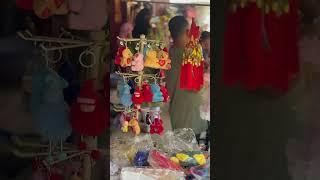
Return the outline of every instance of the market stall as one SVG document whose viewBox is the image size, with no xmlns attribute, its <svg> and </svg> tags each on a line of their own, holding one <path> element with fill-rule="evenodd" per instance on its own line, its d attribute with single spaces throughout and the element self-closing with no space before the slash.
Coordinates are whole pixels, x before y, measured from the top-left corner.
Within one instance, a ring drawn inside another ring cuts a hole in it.
<svg viewBox="0 0 320 180">
<path fill-rule="evenodd" d="M 152 36 L 147 38 L 145 35 L 140 35 L 140 38 L 118 37 L 119 47 L 114 59 L 115 72 L 110 75 L 111 84 L 110 97 L 112 113 L 111 124 L 111 143 L 110 150 L 111 154 L 110 171 L 110 178 L 127 180 L 134 179 L 210 179 L 210 150 L 205 150 L 201 148 L 192 129 L 185 128 L 172 130 L 170 126 L 170 117 L 166 116 L 165 108 L 170 99 L 166 85 L 166 81 L 165 72 L 171 68 L 171 62 L 168 51 L 169 47 L 163 36 Z M 182 78 L 186 79 L 180 84 L 180 88 L 198 91 L 203 85 L 203 57 L 201 53 L 201 48 L 199 44 L 200 27 L 193 20 L 189 30 L 189 42 L 184 53 L 186 60 L 181 66 L 184 71 Z M 197 81 L 190 79 L 190 67 L 197 71 Z M 163 31 L 167 29 L 160 28 L 154 32 Z"/>
</svg>

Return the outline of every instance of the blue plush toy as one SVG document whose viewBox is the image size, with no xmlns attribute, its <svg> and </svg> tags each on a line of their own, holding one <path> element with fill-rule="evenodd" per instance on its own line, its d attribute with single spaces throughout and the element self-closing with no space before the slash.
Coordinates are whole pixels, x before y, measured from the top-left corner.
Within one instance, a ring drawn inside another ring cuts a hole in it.
<svg viewBox="0 0 320 180">
<path fill-rule="evenodd" d="M 130 92 L 132 95 L 135 91 L 135 85 L 133 80 L 129 80 L 128 83 L 129 86 L 131 87 Z"/>
<path fill-rule="evenodd" d="M 119 87 L 119 92 L 120 100 L 121 104 L 127 107 L 130 107 L 132 104 L 132 96 L 130 92 L 130 88 L 131 89 L 129 85 L 127 84 L 120 84 Z"/>
<path fill-rule="evenodd" d="M 65 103 L 63 93 L 63 89 L 67 87 L 67 82 L 63 79 L 56 73 L 52 70 L 48 68 L 45 68 L 38 72 L 33 75 L 31 105 L 31 110 L 36 127 L 39 133 L 45 138 L 49 140 L 58 142 L 67 138 L 71 133 L 72 129 L 69 122 L 69 109 L 67 104 Z"/>
<path fill-rule="evenodd" d="M 153 102 L 163 102 L 164 98 L 163 97 L 162 91 L 161 93 L 160 89 L 159 85 L 155 84 L 157 83 L 152 83 L 154 84 L 151 84 L 151 89 L 153 93 Z"/>
</svg>

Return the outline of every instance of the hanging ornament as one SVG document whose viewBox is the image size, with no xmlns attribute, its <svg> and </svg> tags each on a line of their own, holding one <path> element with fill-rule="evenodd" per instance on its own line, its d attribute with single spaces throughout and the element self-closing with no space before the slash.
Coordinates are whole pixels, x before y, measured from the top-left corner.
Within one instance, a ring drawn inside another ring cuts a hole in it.
<svg viewBox="0 0 320 180">
<path fill-rule="evenodd" d="M 120 100 L 121 104 L 125 106 L 126 107 L 130 107 L 132 104 L 132 96 L 130 92 L 131 87 L 127 84 L 120 84 L 119 91 Z"/>
<path fill-rule="evenodd" d="M 142 71 L 144 67 L 143 54 L 139 53 L 136 53 L 133 58 L 132 63 L 131 70 L 134 71 Z"/>
<path fill-rule="evenodd" d="M 168 102 L 169 98 L 168 92 L 167 88 L 163 85 L 160 85 L 160 90 L 163 96 L 163 102 Z"/>
<path fill-rule="evenodd" d="M 125 47 L 121 46 L 123 47 L 119 47 L 115 57 L 115 65 L 120 65 L 121 64 L 122 54 L 122 53 L 125 49 Z M 124 42 L 120 41 L 120 44 L 123 45 L 123 43 Z"/>
<path fill-rule="evenodd" d="M 132 130 L 135 135 L 139 135 L 141 131 L 140 128 L 138 121 L 135 117 L 131 119 L 128 124 L 129 126 L 129 128 L 130 126 Z"/>
<path fill-rule="evenodd" d="M 199 91 L 201 88 L 203 84 L 204 58 L 203 58 L 201 45 L 199 43 L 200 31 L 200 27 L 195 25 L 195 21 L 193 18 L 192 21 L 191 27 L 187 32 L 188 38 L 189 36 L 189 41 L 187 44 L 183 54 L 183 61 L 181 66 L 180 75 L 180 88 L 182 89 L 195 91 Z"/>
<path fill-rule="evenodd" d="M 163 49 L 159 51 L 158 56 L 158 61 L 159 69 L 162 69 L 167 70 L 171 69 L 171 60 L 169 58 L 169 53 Z"/>
<path fill-rule="evenodd" d="M 31 109 L 32 115 L 35 122 L 36 127 L 38 131 L 43 137 L 53 141 L 58 142 L 65 139 L 70 135 L 72 130 L 69 121 L 69 109 L 67 104 L 65 103 L 63 93 L 63 89 L 67 87 L 68 83 L 52 70 L 48 68 L 44 68 L 44 69 L 34 74 L 32 80 L 32 86 Z"/>
<path fill-rule="evenodd" d="M 153 96 L 152 102 L 163 102 L 164 98 L 163 97 L 162 91 L 161 93 L 160 88 L 158 84 L 154 83 L 151 85 L 151 87 L 153 95 Z"/>
<path fill-rule="evenodd" d="M 142 86 L 142 94 L 144 101 L 145 102 L 149 103 L 153 101 L 153 94 L 151 88 L 151 87 L 146 81 Z"/>
<path fill-rule="evenodd" d="M 122 67 L 126 67 L 131 66 L 132 58 L 133 54 L 132 53 L 128 47 L 124 47 L 126 48 L 122 51 L 122 58 L 121 56 L 120 66 Z"/>
<path fill-rule="evenodd" d="M 107 127 L 108 111 L 106 107 L 101 100 L 98 93 L 94 89 L 93 80 L 87 80 L 84 84 L 80 92 L 76 102 L 71 107 L 71 123 L 74 130 L 78 133 L 82 135 L 93 136 L 97 136 L 101 134 Z"/>
<path fill-rule="evenodd" d="M 159 118 L 155 118 L 155 119 L 153 123 L 152 125 L 151 123 L 150 130 L 150 134 L 157 134 L 161 135 L 162 134 L 164 130 L 163 121 Z"/>
<path fill-rule="evenodd" d="M 134 104 L 138 104 L 138 105 L 143 103 L 144 101 L 144 99 L 142 95 L 141 91 L 139 87 L 137 87 L 136 86 L 135 91 L 132 97 L 132 101 Z"/>
</svg>

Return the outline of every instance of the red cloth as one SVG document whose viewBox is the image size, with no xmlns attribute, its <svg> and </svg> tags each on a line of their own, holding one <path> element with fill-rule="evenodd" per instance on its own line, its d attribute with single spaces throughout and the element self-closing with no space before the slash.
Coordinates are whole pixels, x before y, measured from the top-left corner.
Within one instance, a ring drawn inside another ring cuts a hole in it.
<svg viewBox="0 0 320 180">
<path fill-rule="evenodd" d="M 83 112 L 80 107 L 82 105 L 87 105 L 90 103 L 78 102 L 74 103 L 71 107 L 71 124 L 74 131 L 82 135 L 91 136 L 97 136 L 101 134 L 107 127 L 109 116 L 109 110 L 107 104 L 103 102 L 99 96 L 99 94 L 94 90 L 93 81 L 89 80 L 84 83 L 84 85 L 81 90 L 78 98 L 85 98 L 95 100 L 94 104 L 95 108 L 93 112 Z"/>
<path fill-rule="evenodd" d="M 294 77 L 299 71 L 298 48 L 298 0 L 290 0 L 290 13 L 279 16 L 272 12 L 267 14 L 263 14 L 256 4 L 252 3 L 247 7 L 228 14 L 225 38 L 224 56 L 223 79 L 224 83 L 229 86 L 240 84 L 247 90 L 254 90 L 262 88 L 272 89 L 286 92 L 289 88 L 291 82 Z M 266 32 L 269 48 L 264 47 L 264 27 Z"/>
</svg>

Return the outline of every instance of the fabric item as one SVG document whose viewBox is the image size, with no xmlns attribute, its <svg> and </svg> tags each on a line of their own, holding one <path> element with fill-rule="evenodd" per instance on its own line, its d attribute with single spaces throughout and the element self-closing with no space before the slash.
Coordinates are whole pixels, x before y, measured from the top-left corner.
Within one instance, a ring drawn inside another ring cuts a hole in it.
<svg viewBox="0 0 320 180">
<path fill-rule="evenodd" d="M 70 13 L 68 19 L 69 27 L 70 29 L 83 30 L 102 30 L 103 27 L 107 21 L 107 0 L 70 0 L 69 3 L 70 8 L 73 12 Z"/>
<path fill-rule="evenodd" d="M 143 54 L 139 53 L 136 53 L 133 58 L 131 65 L 132 65 L 131 68 L 132 71 L 142 71 L 144 68 Z"/>
<path fill-rule="evenodd" d="M 128 84 L 121 84 L 119 88 L 119 92 L 120 100 L 121 104 L 126 107 L 130 107 L 132 104 L 132 96 L 130 92 L 131 88 Z"/>
<path fill-rule="evenodd" d="M 195 24 L 195 20 L 193 19 L 192 18 L 192 23 L 190 28 L 187 32 L 189 38 L 189 42 L 188 42 L 184 51 L 182 65 L 181 63 L 180 78 L 180 88 L 187 90 L 196 91 L 200 91 L 203 85 L 204 62 L 201 45 L 199 43 L 200 31 L 200 27 Z"/>
<path fill-rule="evenodd" d="M 129 48 L 126 47 L 122 52 L 121 60 L 120 62 L 120 66 L 124 68 L 125 67 L 131 66 L 133 55 Z"/>
<path fill-rule="evenodd" d="M 33 10 L 33 0 L 16 0 L 16 3 L 17 7 L 21 9 L 30 11 Z"/>
<path fill-rule="evenodd" d="M 133 26 L 131 23 L 127 22 L 123 24 L 122 24 L 120 28 L 120 30 L 119 37 L 124 38 L 131 38 L 132 34 Z"/>
<path fill-rule="evenodd" d="M 78 96 L 77 102 L 71 106 L 71 124 L 74 131 L 82 135 L 91 136 L 97 136 L 101 134 L 108 126 L 108 121 L 109 115 L 108 117 L 109 110 L 101 99 L 98 93 L 95 91 L 93 81 L 91 80 L 87 80 L 82 87 Z"/>
<path fill-rule="evenodd" d="M 144 102 L 148 103 L 153 102 L 153 93 L 151 89 L 151 87 L 148 83 L 144 83 L 142 86 L 142 95 L 144 99 Z"/>
<path fill-rule="evenodd" d="M 161 85 L 160 88 L 160 90 L 163 96 L 163 102 L 168 102 L 169 98 L 168 92 L 167 88 L 163 85 Z"/>
<path fill-rule="evenodd" d="M 42 19 L 46 19 L 55 14 L 66 14 L 68 13 L 67 4 L 66 0 L 33 0 L 33 8 L 35 13 L 38 17 Z"/>
<path fill-rule="evenodd" d="M 58 141 L 62 139 L 66 139 L 70 135 L 72 130 L 69 121 L 69 110 L 68 105 L 64 102 L 63 89 L 67 87 L 67 82 L 62 79 L 58 74 L 46 68 L 42 72 L 38 72 L 34 74 L 32 80 L 32 85 L 31 110 L 35 125 L 38 131 L 43 137 L 54 141 Z"/>
<path fill-rule="evenodd" d="M 161 93 L 160 88 L 158 84 L 154 83 L 152 85 L 151 83 L 151 88 L 153 95 L 152 101 L 155 102 L 163 102 L 164 98 L 163 97 L 162 91 Z"/>
<path fill-rule="evenodd" d="M 298 44 L 298 4 L 297 0 L 290 0 L 290 9 L 289 13 L 279 16 L 273 12 L 264 15 L 255 3 L 251 3 L 245 8 L 239 9 L 235 12 L 229 12 L 227 16 L 227 24 L 225 36 L 223 76 L 223 83 L 229 86 L 233 86 L 239 83 L 247 90 L 254 90 L 262 88 L 268 88 L 285 92 L 288 90 L 294 77 L 299 71 Z"/>
<path fill-rule="evenodd" d="M 180 77 L 179 79 L 180 71 L 180 67 L 182 63 L 184 49 L 182 48 L 171 47 L 169 54 L 172 61 L 172 68 L 166 72 L 166 77 L 167 77 L 166 81 L 169 94 L 170 98 L 169 107 L 169 112 L 173 129 L 184 128 L 191 128 L 196 133 L 200 133 L 206 130 L 207 126 L 206 122 L 201 120 L 200 116 L 199 107 L 202 101 L 201 94 L 198 92 L 184 90 L 180 88 Z"/>
<path fill-rule="evenodd" d="M 139 87 L 136 87 L 135 90 L 134 94 L 133 92 L 132 101 L 133 103 L 138 105 L 143 103 L 144 102 L 144 98 L 141 91 Z"/>
</svg>

